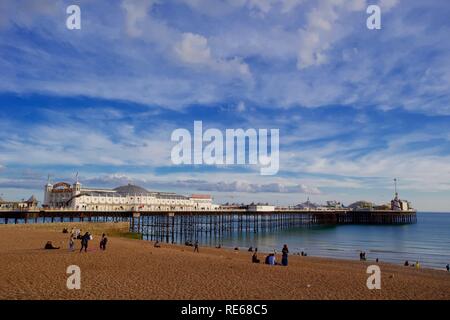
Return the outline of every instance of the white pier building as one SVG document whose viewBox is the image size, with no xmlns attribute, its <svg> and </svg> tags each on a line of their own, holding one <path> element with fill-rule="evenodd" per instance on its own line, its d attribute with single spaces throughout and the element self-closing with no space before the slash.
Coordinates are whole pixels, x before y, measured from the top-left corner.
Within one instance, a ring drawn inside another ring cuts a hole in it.
<svg viewBox="0 0 450 320">
<path fill-rule="evenodd" d="M 207 211 L 216 210 L 220 207 L 212 203 L 212 197 L 209 195 L 193 195 L 189 197 L 173 193 L 161 192 L 152 192 L 138 186 L 130 184 L 113 189 L 84 188 L 78 181 L 72 185 L 64 182 L 57 183 L 53 185 L 49 183 L 45 186 L 45 193 L 43 206 L 50 209 L 62 209 L 84 211 Z"/>
</svg>

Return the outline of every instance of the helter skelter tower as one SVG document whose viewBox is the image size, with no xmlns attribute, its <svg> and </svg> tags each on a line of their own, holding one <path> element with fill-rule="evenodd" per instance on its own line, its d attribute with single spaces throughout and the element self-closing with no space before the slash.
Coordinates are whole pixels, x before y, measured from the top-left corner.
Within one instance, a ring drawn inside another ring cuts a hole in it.
<svg viewBox="0 0 450 320">
<path fill-rule="evenodd" d="M 402 209 L 402 207 L 400 199 L 398 198 L 397 185 L 397 178 L 394 178 L 394 189 L 395 195 L 394 193 L 394 198 L 391 202 L 391 209 L 397 211 L 401 211 Z"/>
</svg>

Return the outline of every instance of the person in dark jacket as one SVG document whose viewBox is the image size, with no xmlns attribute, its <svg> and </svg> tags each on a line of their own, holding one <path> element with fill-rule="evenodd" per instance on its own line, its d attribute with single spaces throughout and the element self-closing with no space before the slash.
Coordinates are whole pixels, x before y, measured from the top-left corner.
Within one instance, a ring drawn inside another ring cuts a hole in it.
<svg viewBox="0 0 450 320">
<path fill-rule="evenodd" d="M 287 266 L 288 264 L 288 255 L 289 251 L 287 246 L 286 243 L 283 247 L 282 252 L 282 264 L 283 266 Z"/>
<path fill-rule="evenodd" d="M 194 252 L 200 253 L 199 252 L 199 245 L 198 241 L 196 241 L 194 247 Z"/>
<path fill-rule="evenodd" d="M 61 248 L 53 246 L 52 242 L 50 241 L 48 241 L 45 246 L 44 249 L 48 250 L 59 249 Z"/>
<path fill-rule="evenodd" d="M 106 250 L 106 246 L 108 241 L 108 237 L 107 239 L 106 234 L 103 233 L 100 243 L 100 249 L 102 250 Z"/>
<path fill-rule="evenodd" d="M 260 263 L 260 261 L 257 256 L 258 249 L 256 248 L 252 256 L 252 263 Z"/>
<path fill-rule="evenodd" d="M 82 251 L 84 247 L 85 252 L 87 252 L 88 244 L 89 240 L 91 240 L 91 237 L 89 232 L 86 232 L 81 238 L 81 245 L 80 254 Z"/>
</svg>

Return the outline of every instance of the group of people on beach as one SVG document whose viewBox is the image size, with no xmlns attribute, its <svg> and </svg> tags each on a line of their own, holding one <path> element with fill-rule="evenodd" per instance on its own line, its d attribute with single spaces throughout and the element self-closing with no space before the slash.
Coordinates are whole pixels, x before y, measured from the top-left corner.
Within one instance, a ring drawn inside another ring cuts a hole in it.
<svg viewBox="0 0 450 320">
<path fill-rule="evenodd" d="M 419 269 L 420 268 L 420 264 L 419 261 L 416 261 L 415 265 L 413 262 L 411 265 L 407 259 L 404 264 L 404 266 L 407 266 L 416 267 L 416 269 Z M 446 267 L 447 272 L 450 272 L 450 264 L 447 264 Z"/>
<path fill-rule="evenodd" d="M 194 247 L 194 252 L 199 253 L 199 243 L 197 239 L 193 245 L 192 241 L 187 240 L 185 243 L 186 246 L 189 246 Z"/>
<path fill-rule="evenodd" d="M 90 232 L 87 232 L 82 235 L 82 230 L 73 228 L 72 229 L 69 236 L 69 251 L 75 251 L 75 241 L 79 239 L 81 243 L 80 254 L 83 250 L 87 253 L 89 242 L 94 239 Z M 105 233 L 103 233 L 99 245 L 101 250 L 105 251 L 108 241 L 108 239 Z M 43 249 L 49 250 L 56 249 L 60 249 L 60 247 L 53 246 L 52 242 L 48 241 Z M 63 229 L 63 233 L 69 233 L 67 229 Z"/>
<path fill-rule="evenodd" d="M 81 240 L 80 254 L 83 250 L 87 252 L 89 241 L 93 240 L 93 236 L 88 232 L 82 235 L 82 230 L 72 228 L 69 240 L 69 250 L 74 252 L 75 244 L 75 240 Z M 271 265 L 277 265 L 288 266 L 288 260 L 289 250 L 287 245 L 285 244 L 282 249 L 282 255 L 281 264 L 277 263 L 275 251 L 269 254 L 265 257 L 264 264 Z M 249 247 L 248 251 L 253 252 L 252 259 L 252 263 L 262 263 L 258 257 L 258 248 Z M 108 239 L 105 233 L 103 233 L 100 242 L 100 250 L 106 250 Z M 197 240 L 194 244 L 190 241 L 186 241 L 185 245 L 194 247 L 194 252 L 199 252 L 199 243 Z M 403 266 L 412 266 L 419 270 L 420 266 L 419 260 L 411 264 L 407 259 Z M 46 250 L 50 250 L 61 249 L 53 245 L 52 241 L 48 241 L 44 247 Z M 360 261 L 366 261 L 367 259 L 366 252 L 361 251 L 359 255 Z M 154 245 L 155 248 L 160 248 L 161 246 L 158 240 Z M 447 272 L 450 272 L 450 264 L 446 264 L 446 268 Z M 306 252 L 302 251 L 300 256 L 307 256 Z M 67 229 L 63 229 L 63 233 L 69 233 Z M 378 257 L 375 262 L 379 262 Z M 220 245 L 215 248 L 221 248 Z"/>
<path fill-rule="evenodd" d="M 288 255 L 289 253 L 288 246 L 285 244 L 282 249 L 282 256 L 281 265 L 284 266 L 288 266 Z M 264 263 L 268 265 L 279 265 L 276 260 L 276 255 L 275 257 L 276 252 L 274 250 L 274 253 L 271 253 L 266 256 Z M 258 259 L 258 248 L 255 248 L 254 252 L 252 256 L 252 263 L 260 263 L 260 259 Z M 253 252 L 253 247 L 249 248 L 249 251 Z"/>
<path fill-rule="evenodd" d="M 82 230 L 72 228 L 69 238 L 69 249 L 70 251 L 74 251 L 75 247 L 75 240 L 80 240 L 81 242 L 81 247 L 79 252 L 81 253 L 84 249 L 85 252 L 87 252 L 88 246 L 90 240 L 93 240 L 93 236 L 88 232 L 86 232 L 83 236 L 82 234 Z M 102 246 L 102 244 L 99 245 Z"/>
<path fill-rule="evenodd" d="M 419 261 L 416 261 L 415 265 L 413 262 L 411 265 L 407 259 L 404 264 L 404 266 L 407 266 L 416 267 L 416 269 L 419 269 L 420 268 L 420 264 Z"/>
<path fill-rule="evenodd" d="M 368 260 L 366 258 L 366 252 L 362 252 L 362 250 L 359 255 L 360 259 L 360 261 L 364 261 Z"/>
</svg>

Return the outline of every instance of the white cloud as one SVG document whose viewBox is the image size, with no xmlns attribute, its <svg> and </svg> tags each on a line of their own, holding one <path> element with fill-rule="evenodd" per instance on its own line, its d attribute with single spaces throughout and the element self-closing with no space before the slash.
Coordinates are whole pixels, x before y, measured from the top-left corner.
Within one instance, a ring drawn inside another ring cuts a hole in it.
<svg viewBox="0 0 450 320">
<path fill-rule="evenodd" d="M 236 111 L 240 113 L 245 112 L 247 108 L 246 109 L 246 105 L 245 103 L 241 101 L 242 102 L 239 102 L 236 108 Z"/>
<path fill-rule="evenodd" d="M 0 162 L 6 164 L 33 166 L 59 165 L 63 164 L 71 166 L 96 165 L 104 165 L 117 166 L 132 165 L 148 167 L 167 164 L 170 160 L 170 135 L 155 124 L 146 132 L 136 132 L 133 126 L 125 124 L 117 125 L 113 131 L 101 126 L 69 120 L 70 114 L 65 117 L 60 117 L 55 124 L 28 125 L 27 132 L 17 132 L 14 123 L 3 123 L 3 128 L 8 128 L 7 132 L 0 133 Z M 159 123 L 163 128 L 167 129 L 167 124 Z M 98 122 L 93 118 L 91 122 Z M 23 155 L 26 149 L 26 156 Z"/>
<path fill-rule="evenodd" d="M 65 5 L 59 0 L 34 1 L 26 0 L 18 0 L 10 1 L 4 0 L 0 2 L 0 29 L 9 27 L 15 24 L 22 27 L 32 28 L 37 23 L 50 23 L 49 17 L 55 19 L 61 15 L 61 12 L 65 12 Z"/>
<path fill-rule="evenodd" d="M 248 8 L 252 10 L 256 10 L 263 14 L 267 14 L 271 9 L 272 6 L 275 1 L 273 0 L 248 0 L 247 3 Z"/>
<path fill-rule="evenodd" d="M 297 68 L 301 70 L 309 67 L 322 65 L 328 61 L 326 53 L 332 46 L 335 42 L 344 37 L 349 27 L 343 27 L 339 22 L 340 19 L 347 17 L 348 13 L 354 11 L 359 11 L 364 8 L 365 0 L 342 1 L 338 0 L 332 1 L 323 0 L 318 2 L 317 7 L 313 7 L 307 14 L 307 22 L 305 27 L 299 29 L 299 49 L 297 63 Z"/>
<path fill-rule="evenodd" d="M 180 42 L 175 45 L 175 52 L 183 62 L 189 64 L 206 66 L 214 70 L 237 75 L 243 77 L 250 77 L 251 75 L 248 65 L 240 60 L 241 59 L 235 57 L 231 59 L 218 59 L 213 57 L 207 39 L 201 35 L 190 33 L 184 33 Z"/>
<path fill-rule="evenodd" d="M 281 0 L 282 4 L 282 8 L 281 12 L 284 13 L 288 13 L 290 12 L 296 8 L 305 1 L 303 0 Z"/>
<path fill-rule="evenodd" d="M 399 4 L 400 0 L 379 0 L 379 5 L 382 11 L 386 12 L 391 10 L 393 8 Z"/>
<path fill-rule="evenodd" d="M 126 29 L 128 34 L 133 37 L 137 37 L 142 35 L 143 30 L 141 25 L 148 17 L 148 12 L 157 1 L 158 0 L 123 0 L 122 4 L 122 8 L 126 10 Z"/>
<path fill-rule="evenodd" d="M 434 192 L 450 190 L 450 155 L 437 155 L 442 150 L 438 147 L 414 149 L 409 146 L 419 143 L 423 143 L 440 137 L 434 134 L 412 133 L 397 136 L 383 137 L 387 142 L 387 146 L 383 149 L 370 149 L 372 140 L 357 139 L 351 142 L 341 143 L 336 141 L 304 148 L 299 150 L 291 150 L 281 155 L 281 169 L 293 172 L 303 172 L 322 175 L 326 174 L 334 176 L 335 182 L 330 184 L 329 179 L 320 182 L 321 179 L 313 178 L 314 184 L 319 187 L 329 186 L 338 187 L 352 187 L 351 185 L 345 186 L 345 177 L 353 177 L 348 181 L 357 182 L 353 188 L 373 188 L 377 185 L 372 182 L 363 184 L 364 179 L 377 179 L 385 181 L 378 186 L 386 187 L 394 177 L 402 179 L 404 189 Z M 445 140 L 445 131 L 440 138 Z M 362 155 L 360 150 L 367 150 Z"/>
<path fill-rule="evenodd" d="M 447 25 L 435 26 L 428 15 L 413 16 L 422 5 L 419 1 L 412 1 L 400 9 L 399 2 L 390 0 L 380 4 L 394 12 L 385 20 L 386 28 L 381 34 L 367 33 L 364 22 L 366 1 L 320 0 L 289 1 L 285 0 L 264 1 L 253 7 L 257 12 L 268 11 L 263 20 L 249 16 L 249 0 L 206 0 L 136 1 L 123 0 L 122 6 L 110 6 L 103 2 L 83 2 L 82 7 L 92 13 L 83 15 L 83 31 L 69 37 L 58 13 L 63 6 L 59 0 L 50 6 L 36 4 L 14 13 L 18 5 L 13 1 L 2 1 L 2 17 L 27 31 L 32 30 L 35 42 L 9 28 L 1 29 L 0 92 L 39 93 L 58 95 L 81 95 L 109 99 L 116 99 L 180 109 L 193 104 L 216 104 L 228 99 L 250 101 L 256 105 L 270 105 L 276 107 L 343 105 L 362 107 L 369 105 L 384 109 L 400 107 L 410 110 L 444 114 L 450 114 L 449 94 L 450 72 L 441 66 L 449 64 L 445 39 L 449 29 Z M 437 15 L 441 4 L 436 2 L 425 8 Z M 178 17 L 172 17 L 171 10 L 176 4 Z M 285 6 L 291 8 L 290 14 L 283 13 Z M 35 45 L 45 39 L 47 45 Z M 400 67 L 403 76 L 395 76 Z M 414 17 L 415 23 L 410 22 L 408 17 Z"/>
<path fill-rule="evenodd" d="M 189 33 L 183 34 L 181 42 L 177 44 L 175 48 L 176 52 L 183 61 L 188 63 L 195 64 L 211 64 L 213 61 L 207 39 L 200 35 Z"/>
<path fill-rule="evenodd" d="M 232 192 L 241 193 L 264 193 L 287 194 L 306 194 L 317 195 L 321 194 L 319 188 L 301 183 L 294 183 L 290 181 L 265 182 L 252 182 L 256 180 L 249 175 L 240 175 L 232 173 L 226 176 L 219 174 L 215 177 L 202 173 L 196 175 L 188 174 L 169 174 L 165 176 L 155 176 L 151 174 L 130 174 L 117 173 L 98 176 L 86 176 L 82 179 L 84 184 L 98 187 L 103 186 L 111 187 L 131 183 L 145 187 L 154 190 L 181 190 L 193 192 L 196 191 L 224 193 Z"/>
</svg>

